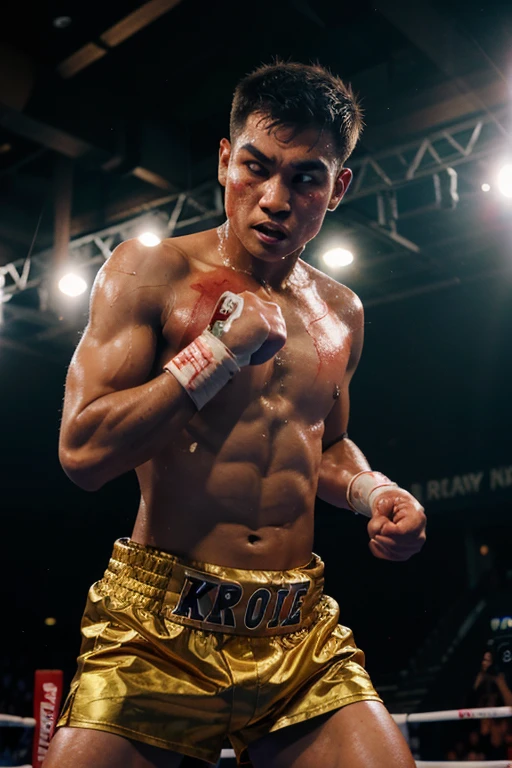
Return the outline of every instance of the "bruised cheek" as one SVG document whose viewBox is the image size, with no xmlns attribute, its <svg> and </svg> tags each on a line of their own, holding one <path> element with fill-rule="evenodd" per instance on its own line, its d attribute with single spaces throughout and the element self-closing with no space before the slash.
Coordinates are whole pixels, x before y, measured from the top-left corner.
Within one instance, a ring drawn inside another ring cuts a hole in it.
<svg viewBox="0 0 512 768">
<path fill-rule="evenodd" d="M 240 213 L 241 208 L 246 204 L 246 200 L 250 193 L 252 185 L 250 181 L 243 181 L 238 174 L 235 174 L 229 178 L 228 185 L 226 190 L 225 203 L 226 214 L 228 218 L 233 217 L 236 213 Z"/>
</svg>

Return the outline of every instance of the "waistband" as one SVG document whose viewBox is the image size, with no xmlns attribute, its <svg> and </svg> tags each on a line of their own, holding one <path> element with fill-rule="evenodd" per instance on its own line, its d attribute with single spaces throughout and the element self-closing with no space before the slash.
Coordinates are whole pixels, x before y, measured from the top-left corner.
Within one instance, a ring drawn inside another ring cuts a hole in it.
<svg viewBox="0 0 512 768">
<path fill-rule="evenodd" d="M 122 538 L 114 543 L 113 552 L 103 579 L 99 584 L 100 592 L 118 600 L 127 601 L 151 613 L 157 613 L 177 623 L 198 629 L 240 635 L 267 636 L 291 633 L 310 625 L 316 618 L 316 607 L 323 593 L 324 575 L 324 562 L 314 553 L 309 565 L 281 571 L 239 569 L 201 562 L 184 560 L 166 552 Z"/>
</svg>

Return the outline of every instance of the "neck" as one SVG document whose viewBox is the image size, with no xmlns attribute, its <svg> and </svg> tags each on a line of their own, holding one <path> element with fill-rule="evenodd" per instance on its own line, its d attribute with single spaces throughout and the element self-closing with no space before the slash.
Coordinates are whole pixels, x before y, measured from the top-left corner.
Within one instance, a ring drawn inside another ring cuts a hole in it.
<svg viewBox="0 0 512 768">
<path fill-rule="evenodd" d="M 217 229 L 219 240 L 219 251 L 224 265 L 238 271 L 247 273 L 264 287 L 277 291 L 284 290 L 287 280 L 294 268 L 299 257 L 304 250 L 304 246 L 292 253 L 276 261 L 256 258 L 245 249 L 229 225 L 228 220 Z"/>
</svg>

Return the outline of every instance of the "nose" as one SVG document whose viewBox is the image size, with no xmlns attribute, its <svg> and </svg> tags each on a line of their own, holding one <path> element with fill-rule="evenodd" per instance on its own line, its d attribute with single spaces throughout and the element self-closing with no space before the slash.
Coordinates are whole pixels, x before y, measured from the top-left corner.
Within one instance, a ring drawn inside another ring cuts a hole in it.
<svg viewBox="0 0 512 768">
<path fill-rule="evenodd" d="M 259 203 L 261 209 L 269 215 L 285 218 L 291 212 L 290 199 L 290 193 L 288 188 L 276 174 L 265 181 Z"/>
</svg>

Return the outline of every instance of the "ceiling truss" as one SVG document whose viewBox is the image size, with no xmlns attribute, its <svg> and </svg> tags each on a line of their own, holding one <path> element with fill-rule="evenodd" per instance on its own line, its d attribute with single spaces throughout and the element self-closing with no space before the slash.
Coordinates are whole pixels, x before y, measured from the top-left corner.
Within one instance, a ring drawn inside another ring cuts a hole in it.
<svg viewBox="0 0 512 768">
<path fill-rule="evenodd" d="M 504 115 L 485 114 L 393 148 L 353 162 L 354 180 L 347 203 L 365 198 L 373 198 L 376 214 L 374 219 L 362 216 L 347 204 L 342 213 L 344 225 L 370 229 L 377 239 L 392 240 L 403 252 L 418 253 L 419 247 L 398 234 L 394 223 L 402 214 L 411 216 L 411 209 L 401 210 L 395 198 L 397 191 L 421 180 L 432 180 L 457 165 L 498 155 L 507 145 L 497 126 Z M 131 217 L 109 227 L 72 240 L 69 245 L 69 268 L 75 270 L 99 268 L 108 258 L 116 244 L 139 234 L 142 225 L 150 217 L 166 238 L 181 230 L 197 231 L 203 223 L 210 225 L 224 216 L 221 188 L 216 181 L 210 181 L 189 192 L 174 193 L 146 203 L 130 211 Z M 51 248 L 25 259 L 20 259 L 0 267 L 0 308 L 1 336 L 8 338 L 10 325 L 19 321 L 30 324 L 31 332 L 25 335 L 24 342 L 49 342 L 73 330 L 74 326 L 62 321 L 51 307 L 51 298 L 55 277 Z M 15 296 L 29 290 L 37 291 L 38 308 L 28 307 L 16 302 Z"/>
</svg>

